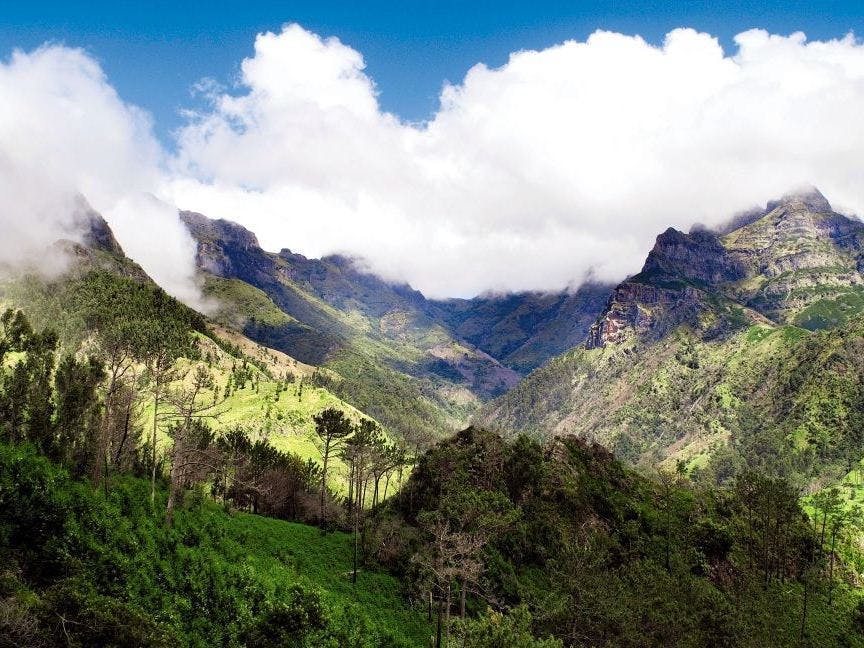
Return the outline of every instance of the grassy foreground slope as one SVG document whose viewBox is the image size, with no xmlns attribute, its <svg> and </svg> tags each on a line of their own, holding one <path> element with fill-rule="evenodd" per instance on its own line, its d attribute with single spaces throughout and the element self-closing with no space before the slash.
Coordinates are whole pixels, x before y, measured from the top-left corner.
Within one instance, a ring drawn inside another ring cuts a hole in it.
<svg viewBox="0 0 864 648">
<path fill-rule="evenodd" d="M 127 476 L 115 482 L 107 495 L 73 479 L 28 448 L 0 446 L 0 646 L 172 646 L 423 646 L 430 632 L 422 614 L 404 604 L 398 582 L 385 572 L 361 571 L 356 585 L 351 585 L 351 537 L 341 533 L 323 534 L 315 528 L 241 513 L 227 514 L 221 507 L 204 501 L 178 514 L 173 528 L 166 528 L 149 507 L 148 483 Z M 165 492 L 159 492 L 157 507 L 164 506 Z"/>
</svg>

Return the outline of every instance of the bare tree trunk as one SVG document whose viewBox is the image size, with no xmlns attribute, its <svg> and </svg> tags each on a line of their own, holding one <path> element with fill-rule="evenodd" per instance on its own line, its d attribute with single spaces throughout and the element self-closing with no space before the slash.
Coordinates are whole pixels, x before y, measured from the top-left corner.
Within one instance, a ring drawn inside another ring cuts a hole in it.
<svg viewBox="0 0 864 648">
<path fill-rule="evenodd" d="M 156 461 L 157 426 L 159 401 L 159 379 L 157 378 L 156 390 L 154 397 L 154 415 L 152 431 L 152 452 L 151 456 L 152 462 L 151 487 L 151 507 L 155 508 L 155 490 L 157 466 Z"/>
<path fill-rule="evenodd" d="M 325 526 L 325 503 L 326 481 L 328 463 L 329 453 L 329 441 L 325 439 L 324 446 L 322 473 L 320 495 L 320 524 L 322 528 Z"/>
<path fill-rule="evenodd" d="M 167 527 L 172 527 L 173 522 L 176 494 L 176 489 L 172 479 L 172 482 L 169 488 L 169 494 L 167 503 L 165 523 Z"/>
<path fill-rule="evenodd" d="M 439 595 L 438 606 L 437 622 L 436 639 L 436 643 L 435 641 L 436 648 L 442 648 L 442 607 L 443 599 Z"/>
<path fill-rule="evenodd" d="M 444 637 L 445 647 L 449 642 L 450 617 L 451 609 L 451 583 L 448 579 L 446 594 L 445 620 Z"/>
<path fill-rule="evenodd" d="M 830 567 L 829 570 L 829 588 L 828 603 L 829 607 L 833 607 L 833 596 L 834 582 L 833 577 L 835 554 L 836 532 L 832 532 L 831 539 Z"/>
<path fill-rule="evenodd" d="M 354 517 L 353 560 L 352 584 L 356 584 L 357 580 L 358 560 L 358 532 L 359 522 L 360 508 L 356 507 L 354 511 Z"/>
<path fill-rule="evenodd" d="M 350 467 L 349 478 L 349 489 L 347 498 L 348 508 L 349 513 L 353 511 L 354 507 L 353 498 L 354 486 L 356 467 L 356 461 L 351 461 Z"/>
</svg>

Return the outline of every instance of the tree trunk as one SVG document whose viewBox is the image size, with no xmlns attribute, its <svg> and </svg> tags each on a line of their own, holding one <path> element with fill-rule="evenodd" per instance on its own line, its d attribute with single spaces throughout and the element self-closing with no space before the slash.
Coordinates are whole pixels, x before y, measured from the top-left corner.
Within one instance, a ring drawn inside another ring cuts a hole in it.
<svg viewBox="0 0 864 648">
<path fill-rule="evenodd" d="M 449 641 L 450 618 L 451 608 L 451 584 L 448 579 L 446 594 L 445 622 L 444 635 L 444 645 L 446 646 Z"/>
<path fill-rule="evenodd" d="M 460 591 L 460 618 L 464 619 L 466 612 L 466 598 L 467 580 L 463 576 Z"/>
<path fill-rule="evenodd" d="M 151 487 L 151 507 L 155 508 L 155 487 L 157 467 L 156 462 L 157 423 L 158 418 L 159 396 L 159 379 L 157 378 L 155 395 L 154 396 L 154 416 L 152 432 L 152 452 L 151 456 L 152 462 Z"/>
<path fill-rule="evenodd" d="M 165 520 L 166 526 L 170 528 L 173 524 L 173 519 L 175 504 L 176 493 L 176 489 L 172 479 L 172 484 L 170 485 L 168 498 L 166 510 L 166 516 Z"/>
<path fill-rule="evenodd" d="M 358 537 L 359 515 L 359 508 L 356 508 L 354 512 L 354 522 L 353 563 L 352 584 L 356 584 L 357 580 L 358 552 Z"/>
<path fill-rule="evenodd" d="M 322 528 L 325 526 L 325 503 L 326 481 L 328 463 L 329 453 L 329 440 L 325 440 L 324 445 L 322 472 L 320 499 L 320 524 Z"/>
<path fill-rule="evenodd" d="M 836 536 L 836 532 L 832 532 L 831 539 L 830 568 L 829 566 L 829 588 L 828 603 L 829 607 L 833 607 L 833 593 L 834 583 L 833 578 L 835 550 Z"/>
<path fill-rule="evenodd" d="M 351 461 L 350 467 L 349 478 L 349 489 L 347 498 L 348 508 L 349 513 L 353 512 L 354 508 L 353 496 L 354 490 L 354 485 L 356 466 L 356 461 Z"/>
<path fill-rule="evenodd" d="M 439 596 L 438 605 L 437 623 L 436 638 L 436 648 L 442 648 L 442 604 L 443 602 L 442 597 Z"/>
</svg>

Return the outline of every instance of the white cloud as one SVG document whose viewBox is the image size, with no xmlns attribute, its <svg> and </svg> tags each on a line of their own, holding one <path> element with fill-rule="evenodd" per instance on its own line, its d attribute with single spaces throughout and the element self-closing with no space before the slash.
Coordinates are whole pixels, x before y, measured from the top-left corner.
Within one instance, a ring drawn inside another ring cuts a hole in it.
<svg viewBox="0 0 864 648">
<path fill-rule="evenodd" d="M 864 214 L 864 121 L 864 47 L 851 36 L 828 42 L 808 42 L 802 34 L 780 37 L 755 30 L 738 35 L 735 52 L 725 55 L 715 38 L 686 29 L 672 31 L 660 47 L 635 37 L 598 31 L 585 42 L 569 41 L 542 51 L 516 52 L 502 68 L 472 67 L 460 84 L 443 87 L 440 110 L 425 124 L 409 124 L 381 110 L 361 54 L 336 39 L 323 39 L 294 24 L 277 33 L 260 34 L 233 92 L 209 81 L 198 88 L 213 104 L 178 133 L 177 153 L 165 153 L 154 139 L 147 115 L 120 100 L 96 63 L 82 51 L 49 46 L 28 54 L 16 53 L 0 70 L 0 223 L 7 234 L 0 244 L 0 261 L 69 227 L 66 204 L 80 191 L 109 219 L 126 251 L 175 294 L 193 300 L 191 242 L 177 223 L 174 205 L 247 224 L 269 250 L 287 247 L 313 257 L 337 251 L 365 257 L 370 267 L 387 278 L 407 281 L 431 295 L 469 295 L 485 290 L 559 289 L 590 274 L 611 281 L 638 270 L 657 233 L 671 225 L 685 229 L 695 222 L 714 224 L 803 183 L 815 183 L 837 207 Z"/>
<path fill-rule="evenodd" d="M 45 254 L 45 248 L 59 238 L 80 239 L 80 194 L 108 220 L 125 251 L 168 291 L 190 302 L 197 303 L 198 291 L 191 279 L 194 273 L 194 244 L 179 220 L 176 209 L 161 204 L 146 193 L 159 186 L 164 170 L 164 153 L 153 136 L 149 117 L 140 110 L 123 102 L 107 81 L 99 65 L 83 51 L 60 46 L 46 46 L 29 53 L 16 51 L 0 69 L 0 264 L 39 266 L 54 271 L 63 260 Z"/>
<path fill-rule="evenodd" d="M 545 50 L 516 52 L 501 69 L 473 66 L 460 85 L 443 88 L 440 111 L 425 125 L 406 124 L 381 110 L 360 54 L 335 39 L 322 39 L 296 25 L 258 36 L 253 57 L 243 61 L 240 91 L 215 95 L 213 108 L 181 130 L 174 179 L 163 191 L 181 206 L 246 223 L 272 250 L 287 246 L 311 256 L 340 251 L 360 255 L 387 278 L 404 279 L 432 295 L 470 294 L 487 289 L 558 289 L 589 274 L 612 280 L 638 270 L 656 234 L 670 225 L 685 228 L 695 222 L 716 223 L 805 182 L 814 183 L 838 206 L 864 212 L 864 167 L 859 163 L 864 144 L 864 47 L 852 38 L 808 43 L 802 33 L 783 38 L 755 30 L 738 35 L 735 55 L 725 55 L 715 38 L 687 29 L 674 30 L 659 48 L 634 37 L 598 31 L 585 42 L 569 41 Z"/>
</svg>

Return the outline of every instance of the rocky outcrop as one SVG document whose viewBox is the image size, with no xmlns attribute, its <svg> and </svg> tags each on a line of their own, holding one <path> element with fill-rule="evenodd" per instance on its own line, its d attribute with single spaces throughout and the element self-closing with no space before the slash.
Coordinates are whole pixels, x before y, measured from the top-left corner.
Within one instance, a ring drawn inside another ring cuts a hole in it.
<svg viewBox="0 0 864 648">
<path fill-rule="evenodd" d="M 700 314 L 706 310 L 704 293 L 694 287 L 666 288 L 644 283 L 628 281 L 615 288 L 603 314 L 590 329 L 585 345 L 589 349 L 602 347 L 608 344 L 620 344 L 635 336 L 651 339 L 658 339 L 671 329 L 686 323 L 698 326 Z"/>
<path fill-rule="evenodd" d="M 791 322 L 803 310 L 821 301 L 838 299 L 852 292 L 864 290 L 864 223 L 834 212 L 825 197 L 814 189 L 787 195 L 737 219 L 736 227 L 723 234 L 699 228 L 686 234 L 671 228 L 658 236 L 641 272 L 616 288 L 603 313 L 590 330 L 585 346 L 593 348 L 634 338 L 657 339 L 676 326 L 686 322 L 708 333 L 717 332 L 719 318 L 738 317 L 739 324 L 763 316 L 777 323 Z M 702 317 L 711 311 L 715 317 Z M 738 307 L 728 308 L 730 301 Z"/>
<path fill-rule="evenodd" d="M 717 234 L 707 230 L 697 230 L 687 234 L 671 228 L 657 237 L 654 247 L 648 255 L 641 274 L 655 281 L 664 279 L 669 281 L 682 280 L 711 286 L 741 279 L 745 276 L 745 269 L 742 264 L 728 253 Z"/>
</svg>

